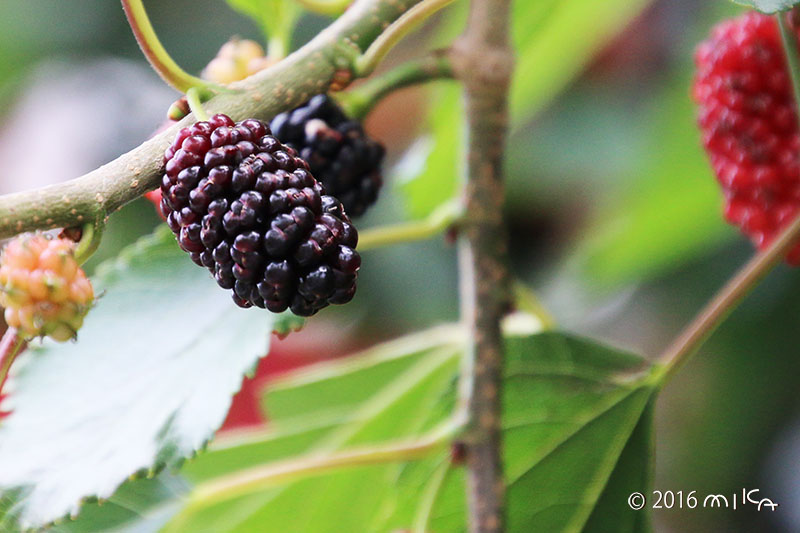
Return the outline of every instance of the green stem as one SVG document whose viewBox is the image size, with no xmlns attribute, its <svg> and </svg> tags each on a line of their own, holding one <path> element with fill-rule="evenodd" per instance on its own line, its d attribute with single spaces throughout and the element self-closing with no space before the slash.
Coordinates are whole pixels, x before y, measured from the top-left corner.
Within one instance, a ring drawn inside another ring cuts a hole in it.
<svg viewBox="0 0 800 533">
<path fill-rule="evenodd" d="M 11 367 L 16 358 L 19 354 L 24 341 L 18 334 L 16 328 L 9 327 L 0 340 L 0 393 L 1 395 Z"/>
<path fill-rule="evenodd" d="M 352 0 L 294 0 L 300 5 L 307 10 L 311 12 L 326 16 L 336 17 L 342 14 L 352 2 Z"/>
<path fill-rule="evenodd" d="M 159 40 L 151 23 L 141 0 L 121 0 L 127 18 L 139 46 L 153 68 L 162 78 L 168 84 L 179 91 L 185 93 L 191 88 L 197 86 L 207 86 L 208 82 L 185 72 L 170 56 Z"/>
<path fill-rule="evenodd" d="M 400 40 L 418 27 L 425 20 L 454 1 L 455 0 L 424 0 L 409 10 L 379 36 L 356 62 L 354 71 L 357 75 L 364 76 L 370 74 L 389 52 Z"/>
<path fill-rule="evenodd" d="M 358 251 L 364 251 L 390 245 L 412 242 L 430 238 L 449 228 L 459 220 L 463 213 L 463 208 L 460 202 L 453 200 L 442 205 L 429 215 L 426 219 L 370 229 L 360 233 Z"/>
<path fill-rule="evenodd" d="M 269 58 L 278 61 L 286 57 L 289 51 L 291 35 L 287 32 L 283 31 L 269 37 L 267 45 L 267 54 Z"/>
<path fill-rule="evenodd" d="M 92 256 L 99 246 L 101 242 L 103 233 L 105 226 L 104 222 L 99 220 L 95 223 L 88 223 L 83 226 L 81 237 L 75 249 L 74 256 L 79 265 L 83 264 Z"/>
<path fill-rule="evenodd" d="M 520 282 L 513 283 L 513 289 L 515 301 L 519 309 L 528 313 L 536 317 L 541 323 L 543 330 L 552 330 L 557 326 L 557 322 L 553 316 L 541 302 L 534 291 Z"/>
<path fill-rule="evenodd" d="M 355 88 L 344 92 L 336 93 L 336 98 L 349 116 L 358 119 L 363 119 L 376 104 L 388 94 L 396 90 L 413 85 L 434 80 L 453 77 L 452 65 L 446 51 L 436 51 L 424 57 L 407 62 L 392 70 L 382 75 L 374 77 Z"/>
<path fill-rule="evenodd" d="M 225 113 L 235 120 L 254 118 L 268 120 L 278 113 L 307 101 L 312 95 L 326 92 L 336 80 L 342 63 L 352 61 L 352 49 L 364 50 L 381 34 L 381 30 L 421 0 L 357 0 L 344 14 L 310 42 L 279 63 L 235 84 L 235 91 L 220 91 L 203 104 L 209 114 Z M 28 231 L 80 226 L 89 221 L 104 217 L 159 185 L 163 169 L 163 154 L 179 130 L 195 121 L 193 116 L 186 118 L 113 161 L 79 178 L 38 189 L 0 196 L 0 239 Z"/>
<path fill-rule="evenodd" d="M 280 61 L 287 56 L 291 49 L 292 36 L 301 11 L 300 7 L 295 0 L 273 0 L 269 2 L 270 9 L 263 9 L 260 15 L 261 23 L 267 43 L 267 57 L 274 62 Z"/>
<path fill-rule="evenodd" d="M 663 380 L 668 379 L 693 355 L 745 297 L 785 256 L 800 237 L 800 214 L 796 219 L 780 233 L 767 249 L 755 255 L 715 296 L 664 352 L 657 359 L 663 366 Z M 785 13 L 778 13 L 776 16 L 780 30 L 784 49 L 791 76 L 796 105 L 800 112 L 800 58 L 797 42 L 785 19 Z"/>
<path fill-rule="evenodd" d="M 186 93 L 186 98 L 190 109 L 194 115 L 195 119 L 199 121 L 205 121 L 209 120 L 209 116 L 203 107 L 201 98 L 200 89 L 196 87 L 191 87 Z"/>
</svg>

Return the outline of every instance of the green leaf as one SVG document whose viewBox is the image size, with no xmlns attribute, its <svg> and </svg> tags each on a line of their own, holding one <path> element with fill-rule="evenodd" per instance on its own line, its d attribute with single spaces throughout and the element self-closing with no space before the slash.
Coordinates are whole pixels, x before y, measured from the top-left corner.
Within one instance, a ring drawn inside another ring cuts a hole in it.
<svg viewBox="0 0 800 533">
<path fill-rule="evenodd" d="M 507 337 L 504 403 L 505 465 L 509 488 L 509 531 L 597 531 L 601 521 L 613 516 L 616 531 L 639 532 L 648 531 L 648 516 L 626 509 L 627 493 L 648 491 L 651 469 L 651 414 L 658 374 L 641 358 L 560 333 L 545 333 L 531 336 Z M 268 388 L 265 405 L 273 422 L 272 433 L 222 444 L 187 464 L 183 473 L 197 483 L 256 466 L 312 452 L 317 456 L 355 445 L 363 446 L 419 436 L 445 421 L 454 410 L 458 369 L 463 347 L 458 329 L 442 328 L 373 348 L 358 357 L 322 364 L 284 379 Z M 465 530 L 463 470 L 441 471 L 447 456 L 442 450 L 419 462 L 383 464 L 346 469 L 263 488 L 230 501 L 206 505 L 199 501 L 179 515 L 164 531 L 171 532 L 210 530 L 220 533 L 253 531 L 266 524 L 281 532 L 391 531 L 409 529 L 432 502 L 429 530 L 444 532 Z M 442 486 L 430 486 L 438 471 Z"/>
<path fill-rule="evenodd" d="M 593 0 L 546 0 L 534 2 L 514 2 L 513 33 L 517 60 L 511 93 L 511 114 L 514 125 L 519 126 L 544 107 L 571 81 L 580 73 L 599 50 L 653 0 L 607 0 L 600 2 Z"/>
<path fill-rule="evenodd" d="M 189 491 L 189 485 L 179 477 L 165 472 L 152 479 L 140 479 L 127 481 L 106 501 L 99 503 L 89 503 L 84 505 L 78 518 L 74 521 L 70 521 L 47 528 L 49 533 L 106 533 L 112 530 L 116 533 L 138 533 L 155 532 L 162 528 L 181 507 L 180 499 Z"/>
<path fill-rule="evenodd" d="M 628 497 L 634 492 L 646 493 L 652 485 L 654 473 L 653 452 L 655 446 L 654 439 L 653 418 L 655 398 L 652 398 L 622 452 L 613 472 L 599 501 L 584 529 L 585 533 L 601 533 L 608 530 L 608 524 L 615 524 L 616 531 L 625 532 L 651 531 L 650 513 L 645 510 L 633 512 L 628 505 Z"/>
<path fill-rule="evenodd" d="M 300 14 L 300 10 L 294 0 L 225 0 L 232 8 L 253 19 L 262 29 L 270 44 L 270 53 L 280 56 L 288 53 L 292 32 Z M 280 50 L 273 49 L 276 45 Z"/>
<path fill-rule="evenodd" d="M 242 455 L 254 462 L 287 458 L 306 451 L 325 453 L 353 445 L 362 445 L 419 434 L 441 419 L 428 420 L 428 415 L 450 388 L 459 363 L 459 341 L 452 328 L 441 328 L 371 349 L 357 357 L 338 362 L 321 364 L 276 383 L 268 390 L 267 407 L 274 436 L 233 447 L 225 445 L 202 455 L 187 465 L 184 472 L 191 481 L 202 481 L 210 473 L 221 474 L 220 465 L 242 468 Z M 272 488 L 226 503 L 197 508 L 178 516 L 166 532 L 194 531 L 206 528 L 217 533 L 254 531 L 267 522 L 276 532 L 384 530 L 363 526 L 377 519 L 376 511 L 382 503 L 391 501 L 395 489 L 390 481 L 400 465 L 388 464 L 370 468 L 344 471 L 320 478 L 306 479 L 288 485 Z"/>
<path fill-rule="evenodd" d="M 551 101 L 571 81 L 580 73 L 598 50 L 639 13 L 651 0 L 541 0 L 514 2 L 512 19 L 515 54 L 517 59 L 510 96 L 510 114 L 514 128 L 522 126 Z M 401 166 L 395 179 L 406 199 L 408 213 L 413 218 L 421 218 L 446 201 L 456 196 L 463 171 L 464 132 L 460 88 L 451 85 L 432 89 L 429 134 L 408 153 L 412 163 Z M 443 33 L 450 34 L 454 24 L 450 23 Z M 450 20 L 461 20 L 457 11 Z"/>
<path fill-rule="evenodd" d="M 423 218 L 433 212 L 436 208 L 455 196 L 463 173 L 461 155 L 464 142 L 464 133 L 460 89 L 456 84 L 433 88 L 431 98 L 433 111 L 429 119 L 430 131 L 406 153 L 405 160 L 397 167 L 393 181 L 404 195 L 408 214 L 415 219 Z"/>
<path fill-rule="evenodd" d="M 647 521 L 633 516 L 634 512 L 620 507 L 626 500 L 619 501 L 615 493 L 624 490 L 647 492 L 650 475 L 642 471 L 626 474 L 632 464 L 641 463 L 649 471 L 649 446 L 640 434 L 647 422 L 639 422 L 650 413 L 648 406 L 655 393 L 656 374 L 640 358 L 580 339 L 555 333 L 545 333 L 537 336 L 507 340 L 507 363 L 504 405 L 505 468 L 508 481 L 508 530 L 516 532 L 541 531 L 583 531 L 592 513 L 607 514 L 620 513 L 621 522 L 614 522 L 614 531 L 629 532 L 647 531 Z M 456 531 L 453 516 L 463 512 L 463 496 L 454 490 L 452 500 L 441 499 L 431 528 L 438 531 Z M 612 508 L 600 507 L 601 503 Z"/>
<path fill-rule="evenodd" d="M 796 0 L 733 0 L 734 3 L 750 7 L 765 13 L 772 14 L 781 11 L 787 10 L 800 3 Z"/>
<path fill-rule="evenodd" d="M 76 511 L 82 498 L 92 496 L 107 498 L 130 474 L 179 464 L 207 442 L 224 419 L 233 394 L 240 388 L 242 378 L 267 351 L 274 314 L 237 308 L 226 292 L 219 289 L 204 269 L 196 267 L 178 247 L 170 231 L 165 226 L 124 251 L 117 261 L 101 265 L 93 282 L 101 298 L 88 316 L 77 343 L 59 344 L 47 342 L 22 355 L 13 377 L 11 393 L 2 406 L 13 413 L 0 423 L 0 498 L 14 502 L 0 520 L 7 527 L 17 519 L 21 525 L 34 527 Z"/>
</svg>

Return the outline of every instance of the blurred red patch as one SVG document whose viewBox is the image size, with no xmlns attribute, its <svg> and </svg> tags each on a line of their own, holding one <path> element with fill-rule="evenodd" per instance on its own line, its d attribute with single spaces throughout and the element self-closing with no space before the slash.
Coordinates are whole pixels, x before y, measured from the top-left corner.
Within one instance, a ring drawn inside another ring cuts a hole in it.
<svg viewBox="0 0 800 533">
<path fill-rule="evenodd" d="M 241 390 L 234 397 L 227 417 L 219 431 L 223 432 L 238 429 L 251 429 L 264 425 L 267 420 L 262 410 L 261 401 L 263 390 L 270 378 L 313 363 L 338 357 L 348 353 L 348 349 L 339 338 L 329 338 L 342 336 L 326 329 L 323 331 L 294 333 L 283 341 L 273 334 L 270 354 L 260 360 L 253 376 L 244 378 Z"/>
</svg>

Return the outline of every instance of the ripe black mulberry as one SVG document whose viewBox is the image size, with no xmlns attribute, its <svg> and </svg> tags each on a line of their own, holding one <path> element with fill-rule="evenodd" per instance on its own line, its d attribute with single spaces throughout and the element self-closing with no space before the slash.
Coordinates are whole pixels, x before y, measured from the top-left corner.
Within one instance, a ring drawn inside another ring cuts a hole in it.
<svg viewBox="0 0 800 533">
<path fill-rule="evenodd" d="M 312 173 L 319 182 L 323 184 L 327 192 L 340 200 L 349 214 L 353 216 L 361 216 L 377 199 L 382 183 L 381 166 L 385 151 L 382 145 L 366 135 L 360 122 L 348 118 L 339 106 L 326 94 L 315 95 L 305 104 L 290 111 L 277 115 L 270 123 L 273 133 L 280 141 L 296 150 L 302 158 L 308 162 Z"/>
<path fill-rule="evenodd" d="M 272 134 L 267 124 L 253 118 L 235 123 L 226 115 L 216 115 L 210 119 L 181 130 L 165 154 L 165 170 L 161 185 L 161 208 L 182 249 L 189 253 L 194 263 L 208 268 L 221 288 L 232 290 L 234 301 L 241 307 L 257 306 L 277 313 L 289 309 L 299 316 L 309 316 L 330 304 L 344 304 L 354 297 L 361 256 L 355 251 L 358 236 L 339 200 L 328 195 L 309 170 L 309 166 L 292 148 L 282 145 Z"/>
</svg>

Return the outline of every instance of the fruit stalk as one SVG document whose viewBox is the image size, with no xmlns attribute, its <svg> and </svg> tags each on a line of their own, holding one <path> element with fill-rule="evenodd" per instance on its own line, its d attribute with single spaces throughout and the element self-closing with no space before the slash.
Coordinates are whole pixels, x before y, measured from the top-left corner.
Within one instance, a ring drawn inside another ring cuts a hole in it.
<svg viewBox="0 0 800 533">
<path fill-rule="evenodd" d="M 78 265 L 83 265 L 94 253 L 100 245 L 105 226 L 100 220 L 93 223 L 86 223 L 81 230 L 82 234 L 76 246 L 75 253 L 75 259 Z"/>
<path fill-rule="evenodd" d="M 200 121 L 207 121 L 209 117 L 203 108 L 201 95 L 197 87 L 192 87 L 186 93 L 187 103 L 193 115 Z"/>
<path fill-rule="evenodd" d="M 353 47 L 364 51 L 382 32 L 384 27 L 399 18 L 421 0 L 358 0 L 337 20 L 310 42 L 278 64 L 232 85 L 232 91 L 218 94 L 203 104 L 209 115 L 224 112 L 237 121 L 249 117 L 268 119 L 280 112 L 303 103 L 312 95 L 326 91 L 343 69 L 354 72 Z M 79 226 L 86 222 L 101 220 L 124 205 L 159 186 L 164 152 L 180 129 L 194 123 L 194 117 L 190 116 L 113 161 L 81 177 L 59 184 L 0 197 L 0 239 L 31 230 Z"/>
<path fill-rule="evenodd" d="M 20 352 L 25 341 L 17 334 L 17 328 L 9 327 L 0 340 L 0 393 L 1 395 L 10 369 L 17 356 Z"/>
<path fill-rule="evenodd" d="M 691 357 L 743 299 L 785 256 L 788 251 L 795 245 L 800 237 L 800 215 L 764 250 L 755 255 L 719 292 L 663 353 L 657 360 L 663 365 L 668 376 L 673 375 L 689 357 Z"/>
<path fill-rule="evenodd" d="M 462 384 L 462 401 L 466 402 L 469 421 L 465 435 L 467 475 L 467 499 L 470 531 L 474 533 L 503 532 L 505 489 L 502 464 L 501 402 L 502 392 L 503 340 L 500 323 L 511 303 L 511 286 L 507 264 L 508 245 L 503 213 L 503 159 L 508 120 L 508 91 L 513 68 L 513 56 L 509 41 L 510 0 L 472 0 L 466 31 L 453 46 L 453 66 L 457 76 L 463 83 L 468 130 L 467 177 L 465 186 L 466 208 L 459 245 L 461 280 L 462 319 L 471 331 Z"/>
<path fill-rule="evenodd" d="M 458 224 L 463 214 L 463 207 L 459 201 L 450 201 L 440 206 L 429 215 L 426 219 L 401 223 L 393 225 L 371 228 L 360 233 L 359 242 L 359 249 L 363 251 L 398 244 L 402 244 L 431 238 Z"/>
</svg>

